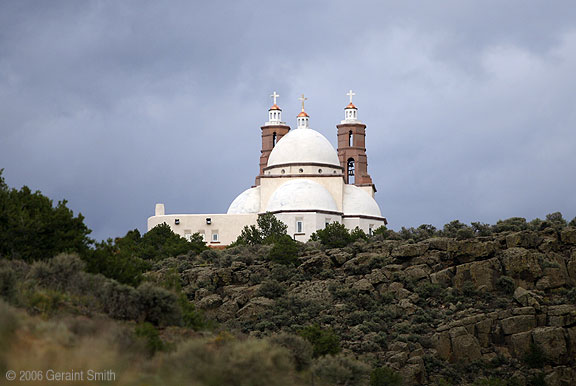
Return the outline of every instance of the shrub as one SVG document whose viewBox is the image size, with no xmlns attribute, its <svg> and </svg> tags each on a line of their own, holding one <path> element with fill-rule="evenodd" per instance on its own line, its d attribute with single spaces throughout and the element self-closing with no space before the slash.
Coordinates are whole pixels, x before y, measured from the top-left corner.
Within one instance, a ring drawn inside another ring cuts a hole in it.
<svg viewBox="0 0 576 386">
<path fill-rule="evenodd" d="M 148 356 L 153 356 L 157 351 L 161 351 L 165 349 L 165 345 L 159 335 L 158 331 L 152 324 L 148 323 L 142 323 L 135 327 L 135 335 L 140 338 L 144 340 L 144 341 Z"/>
<path fill-rule="evenodd" d="M 316 324 L 314 325 L 310 325 L 301 330 L 299 334 L 301 336 L 312 344 L 313 348 L 313 357 L 315 358 L 329 354 L 336 354 L 340 352 L 340 338 L 335 334 L 331 328 L 324 329 Z"/>
<path fill-rule="evenodd" d="M 139 300 L 139 294 L 137 290 L 130 286 L 118 283 L 111 280 L 106 280 L 97 294 L 105 312 L 114 319 L 129 320 L 135 320 L 139 319 L 141 312 Z"/>
<path fill-rule="evenodd" d="M 338 356 L 326 356 L 319 359 L 316 362 L 312 367 L 312 373 L 326 384 L 333 385 L 345 385 L 349 386 L 358 385 L 364 385 L 368 379 L 370 370 L 369 366 L 355 359 L 340 355 Z"/>
<path fill-rule="evenodd" d="M 329 224 L 323 229 L 319 230 L 312 234 L 310 239 L 314 241 L 320 241 L 325 247 L 330 248 L 341 248 L 346 246 L 352 242 L 352 237 L 346 227 L 342 223 L 334 222 Z"/>
<path fill-rule="evenodd" d="M 200 330 L 206 328 L 212 327 L 210 322 L 206 319 L 201 311 L 197 311 L 193 303 L 189 301 L 185 294 L 181 294 L 179 298 L 179 303 L 182 311 L 182 321 L 184 326 L 191 328 L 195 330 Z"/>
<path fill-rule="evenodd" d="M 527 223 L 525 218 L 519 217 L 514 217 L 504 220 L 498 220 L 496 224 L 492 227 L 495 233 L 499 233 L 507 231 L 514 231 L 514 232 L 518 231 L 527 230 L 529 227 Z"/>
<path fill-rule="evenodd" d="M 501 276 L 496 282 L 496 287 L 501 291 L 507 294 L 512 295 L 516 289 L 516 285 L 514 281 L 511 277 L 505 276 Z"/>
<path fill-rule="evenodd" d="M 150 283 L 145 282 L 139 286 L 137 290 L 139 301 L 143 315 L 143 320 L 151 323 L 157 326 L 181 325 L 182 321 L 182 314 L 177 295 L 162 288 L 154 286 Z"/>
<path fill-rule="evenodd" d="M 298 254 L 299 250 L 297 242 L 295 241 L 287 235 L 283 235 L 276 238 L 273 246 L 270 250 L 267 256 L 269 260 L 279 264 L 288 265 L 296 265 L 298 261 Z"/>
<path fill-rule="evenodd" d="M 286 288 L 276 280 L 268 280 L 264 281 L 258 291 L 258 296 L 261 296 L 273 299 L 283 296 L 286 292 Z"/>
<path fill-rule="evenodd" d="M 17 280 L 16 275 L 14 271 L 11 267 L 0 267 L 0 297 L 1 297 L 10 302 L 14 302 L 16 295 L 16 286 Z"/>
<path fill-rule="evenodd" d="M 85 263 L 76 255 L 60 254 L 48 262 L 40 261 L 34 262 L 31 267 L 28 277 L 36 282 L 40 286 L 57 290 L 62 290 L 66 289 L 72 285 L 73 280 L 77 279 L 78 275 L 85 267 Z"/>
<path fill-rule="evenodd" d="M 473 237 L 474 232 L 473 232 L 472 228 L 458 220 L 454 220 L 449 223 L 445 224 L 442 231 L 440 233 L 441 236 L 455 238 L 468 238 Z"/>
<path fill-rule="evenodd" d="M 354 242 L 358 240 L 368 240 L 368 236 L 363 230 L 358 227 L 355 227 L 350 233 L 351 241 Z"/>
<path fill-rule="evenodd" d="M 289 350 L 292 355 L 293 360 L 296 370 L 300 371 L 308 368 L 312 360 L 313 349 L 311 344 L 306 340 L 299 336 L 285 333 L 281 333 L 272 337 L 271 342 Z"/>
<path fill-rule="evenodd" d="M 531 342 L 530 346 L 528 351 L 524 357 L 524 361 L 529 367 L 534 368 L 543 368 L 549 361 L 545 353 L 541 347 L 537 343 Z"/>
<path fill-rule="evenodd" d="M 287 225 L 280 221 L 276 216 L 269 212 L 259 215 L 257 221 L 257 225 L 245 226 L 237 239 L 231 246 L 246 245 L 273 244 L 277 242 L 278 239 L 286 235 Z"/>
<path fill-rule="evenodd" d="M 402 379 L 400 375 L 392 369 L 387 367 L 381 367 L 374 369 L 370 375 L 370 386 L 393 386 L 402 384 Z"/>
</svg>

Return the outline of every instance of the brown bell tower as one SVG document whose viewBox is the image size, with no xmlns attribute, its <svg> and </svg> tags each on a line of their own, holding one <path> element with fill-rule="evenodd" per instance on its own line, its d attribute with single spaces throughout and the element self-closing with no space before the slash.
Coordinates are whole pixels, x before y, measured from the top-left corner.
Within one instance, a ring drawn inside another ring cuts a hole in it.
<svg viewBox="0 0 576 386">
<path fill-rule="evenodd" d="M 365 142 L 366 130 L 366 125 L 358 120 L 357 111 L 358 110 L 352 102 L 352 96 L 355 95 L 351 90 L 348 94 L 350 98 L 350 102 L 345 109 L 345 119 L 337 126 L 338 132 L 338 154 L 340 163 L 344 170 L 345 183 L 363 187 L 372 187 L 372 193 L 377 191 L 367 170 L 367 159 Z"/>
<path fill-rule="evenodd" d="M 260 185 L 260 179 L 263 175 L 263 170 L 267 165 L 269 156 L 278 141 L 286 134 L 290 131 L 290 127 L 286 123 L 281 121 L 281 114 L 282 110 L 276 105 L 276 99 L 280 96 L 275 92 L 270 96 L 273 98 L 274 102 L 273 106 L 269 108 L 269 120 L 261 127 L 262 133 L 262 144 L 260 160 L 260 171 L 255 181 L 255 186 Z"/>
</svg>

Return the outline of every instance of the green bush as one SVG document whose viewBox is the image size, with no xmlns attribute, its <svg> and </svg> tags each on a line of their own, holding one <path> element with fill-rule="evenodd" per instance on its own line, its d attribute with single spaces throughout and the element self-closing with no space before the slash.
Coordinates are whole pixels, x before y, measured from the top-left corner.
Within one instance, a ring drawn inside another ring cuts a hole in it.
<svg viewBox="0 0 576 386">
<path fill-rule="evenodd" d="M 163 288 L 157 287 L 150 283 L 145 282 L 137 288 L 139 301 L 143 315 L 143 320 L 151 323 L 156 326 L 182 325 L 182 311 L 180 307 L 180 300 L 175 294 Z"/>
<path fill-rule="evenodd" d="M 392 369 L 387 367 L 380 367 L 373 370 L 370 375 L 370 386 L 394 386 L 402 384 L 402 379 L 400 375 Z"/>
<path fill-rule="evenodd" d="M 161 351 L 165 349 L 165 345 L 160 336 L 156 328 L 150 323 L 141 323 L 135 327 L 135 335 L 143 340 L 147 351 L 148 356 L 153 356 L 157 351 Z"/>
<path fill-rule="evenodd" d="M 301 330 L 298 334 L 301 336 L 312 344 L 313 348 L 313 357 L 315 358 L 330 354 L 336 354 L 340 352 L 340 338 L 335 334 L 331 328 L 324 329 L 316 324 L 314 325 L 310 325 Z"/>
<path fill-rule="evenodd" d="M 545 353 L 541 347 L 537 343 L 532 342 L 527 353 L 526 353 L 524 357 L 524 361 L 529 367 L 534 368 L 543 368 L 549 361 Z"/>
<path fill-rule="evenodd" d="M 513 294 L 516 288 L 516 286 L 515 282 L 511 277 L 507 276 L 501 276 L 496 282 L 496 286 L 498 289 L 506 294 L 511 295 Z"/>
<path fill-rule="evenodd" d="M 293 360 L 296 370 L 301 371 L 309 367 L 312 360 L 313 349 L 311 344 L 306 340 L 300 336 L 284 333 L 282 333 L 271 337 L 271 341 L 272 343 L 288 349 L 292 355 Z"/>
<path fill-rule="evenodd" d="M 281 222 L 274 214 L 268 212 L 259 215 L 257 221 L 257 225 L 245 226 L 235 242 L 230 246 L 232 247 L 240 245 L 250 245 L 273 244 L 286 235 L 287 225 Z"/>
<path fill-rule="evenodd" d="M 282 296 L 286 293 L 286 289 L 284 285 L 275 280 L 267 280 L 262 283 L 257 293 L 259 297 L 260 296 L 269 298 L 274 299 Z"/>
<path fill-rule="evenodd" d="M 341 248 L 346 246 L 350 244 L 353 240 L 347 228 L 342 223 L 334 222 L 327 225 L 324 229 L 318 230 L 310 236 L 311 241 L 320 241 L 325 247 L 330 248 Z"/>
<path fill-rule="evenodd" d="M 55 206 L 52 200 L 37 191 L 33 193 L 26 185 L 19 190 L 8 188 L 2 175 L 3 169 L 0 169 L 0 256 L 9 257 L 26 261 L 43 260 L 51 259 L 59 253 L 70 252 L 85 253 L 93 241 L 87 237 L 90 231 L 84 223 L 84 217 L 80 214 L 76 217 L 66 205 L 67 200 L 59 201 Z"/>
<path fill-rule="evenodd" d="M 298 262 L 298 256 L 299 248 L 297 242 L 287 235 L 284 235 L 276 238 L 274 243 L 267 256 L 270 261 L 281 264 L 286 265 L 296 265 Z"/>
<path fill-rule="evenodd" d="M 103 311 L 113 318 L 123 320 L 139 320 L 141 313 L 141 308 L 139 294 L 137 290 L 130 286 L 118 283 L 111 280 L 105 280 L 98 291 L 97 296 L 103 308 Z"/>
<path fill-rule="evenodd" d="M 77 255 L 60 254 L 49 261 L 37 261 L 33 263 L 29 272 L 28 278 L 34 280 L 35 283 L 43 287 L 50 288 L 61 291 L 73 286 L 73 281 L 78 280 L 78 275 L 85 268 L 85 264 Z"/>
</svg>

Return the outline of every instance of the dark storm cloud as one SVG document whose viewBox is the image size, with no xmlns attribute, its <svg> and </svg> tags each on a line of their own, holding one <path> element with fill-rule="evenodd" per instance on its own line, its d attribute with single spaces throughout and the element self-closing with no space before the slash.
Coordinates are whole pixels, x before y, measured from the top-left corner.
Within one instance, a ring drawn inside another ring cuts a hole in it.
<svg viewBox="0 0 576 386">
<path fill-rule="evenodd" d="M 575 182 L 576 116 L 574 112 L 576 53 L 576 6 L 570 2 L 454 1 L 441 2 L 370 2 L 328 1 L 304 2 L 224 1 L 206 2 L 107 1 L 1 2 L 0 7 L 0 165 L 10 186 L 28 185 L 56 199 L 67 198 L 73 210 L 83 212 L 97 239 L 120 235 L 135 226 L 143 230 L 156 202 L 165 202 L 168 213 L 224 212 L 233 198 L 252 183 L 258 168 L 260 126 L 265 120 L 271 91 L 278 90 L 285 120 L 293 126 L 298 109 L 297 95 L 307 93 L 311 125 L 335 143 L 335 126 L 342 118 L 348 88 L 354 89 L 361 119 L 368 125 L 368 167 L 379 190 L 376 197 L 393 228 L 431 223 L 439 226 L 453 219 L 490 222 L 510 216 L 537 217 L 559 209 L 569 218 L 576 216 Z"/>
</svg>

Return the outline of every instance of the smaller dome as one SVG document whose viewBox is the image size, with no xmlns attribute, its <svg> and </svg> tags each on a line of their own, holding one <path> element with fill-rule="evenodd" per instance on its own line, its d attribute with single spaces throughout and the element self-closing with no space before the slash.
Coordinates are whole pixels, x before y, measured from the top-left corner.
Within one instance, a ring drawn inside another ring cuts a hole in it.
<svg viewBox="0 0 576 386">
<path fill-rule="evenodd" d="M 268 203 L 266 210 L 272 212 L 279 211 L 302 210 L 308 210 L 312 211 L 319 210 L 324 210 L 338 212 L 338 208 L 334 199 L 327 189 L 319 183 L 306 179 L 294 179 L 283 184 L 274 191 Z"/>
<path fill-rule="evenodd" d="M 274 105 L 270 107 L 269 111 L 272 110 L 278 110 L 282 111 L 281 110 L 275 103 Z"/>
<path fill-rule="evenodd" d="M 346 184 L 348 185 L 344 185 L 343 210 L 344 215 L 361 215 L 378 217 L 382 217 L 380 209 L 377 203 L 369 193 L 356 186 Z"/>
<path fill-rule="evenodd" d="M 355 105 L 351 102 L 350 101 L 349 105 L 346 106 L 345 109 L 357 109 Z"/>
<path fill-rule="evenodd" d="M 234 214 L 257 213 L 260 211 L 260 186 L 255 187 L 247 189 L 235 198 L 228 208 L 227 214 Z"/>
<path fill-rule="evenodd" d="M 301 111 L 297 116 L 298 117 L 309 117 L 309 116 L 305 111 Z"/>
</svg>

